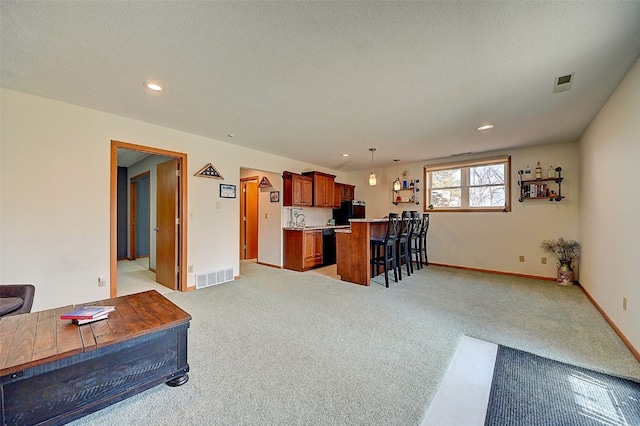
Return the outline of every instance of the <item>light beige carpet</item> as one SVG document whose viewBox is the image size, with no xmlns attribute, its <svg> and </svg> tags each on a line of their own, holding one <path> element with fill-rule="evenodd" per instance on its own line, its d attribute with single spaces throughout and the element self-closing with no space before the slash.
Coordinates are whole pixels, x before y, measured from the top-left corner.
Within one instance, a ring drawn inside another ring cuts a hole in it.
<svg viewBox="0 0 640 426">
<path fill-rule="evenodd" d="M 640 378 L 640 365 L 577 286 L 559 286 L 551 282 L 430 266 L 385 289 L 383 276 L 374 278 L 371 287 L 363 287 L 312 274 L 304 274 L 242 262 L 240 280 L 185 293 L 173 292 L 165 296 L 194 316 L 189 333 L 188 358 L 191 370 L 189 383 L 177 388 L 161 385 L 76 421 L 76 425 L 393 425 L 420 425 L 464 335 L 531 352 L 550 358 L 620 376 Z"/>
</svg>

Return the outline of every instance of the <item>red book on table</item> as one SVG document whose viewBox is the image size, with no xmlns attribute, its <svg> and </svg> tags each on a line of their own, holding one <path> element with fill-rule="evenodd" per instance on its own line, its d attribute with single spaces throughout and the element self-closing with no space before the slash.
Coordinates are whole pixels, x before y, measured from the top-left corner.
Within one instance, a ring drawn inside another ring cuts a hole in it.
<svg viewBox="0 0 640 426">
<path fill-rule="evenodd" d="M 87 319 L 93 319 L 97 317 L 102 316 L 111 312 L 115 310 L 115 306 L 106 306 L 95 305 L 91 306 L 84 306 L 75 310 L 65 313 L 60 316 L 61 319 L 74 319 L 78 320 Z"/>
</svg>

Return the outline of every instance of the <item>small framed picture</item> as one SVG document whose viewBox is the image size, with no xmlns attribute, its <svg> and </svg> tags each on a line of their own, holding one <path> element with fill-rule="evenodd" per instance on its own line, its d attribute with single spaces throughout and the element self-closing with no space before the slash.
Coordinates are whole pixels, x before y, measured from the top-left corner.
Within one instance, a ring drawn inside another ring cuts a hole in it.
<svg viewBox="0 0 640 426">
<path fill-rule="evenodd" d="M 223 198 L 236 198 L 236 185 L 228 184 L 220 184 L 220 197 Z"/>
<path fill-rule="evenodd" d="M 273 203 L 279 202 L 279 191 L 270 191 L 270 201 Z"/>
</svg>

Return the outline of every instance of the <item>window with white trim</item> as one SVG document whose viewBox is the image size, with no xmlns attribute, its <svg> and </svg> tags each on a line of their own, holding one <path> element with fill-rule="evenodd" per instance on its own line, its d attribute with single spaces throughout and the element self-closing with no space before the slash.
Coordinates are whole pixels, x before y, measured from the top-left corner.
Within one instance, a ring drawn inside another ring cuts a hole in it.
<svg viewBox="0 0 640 426">
<path fill-rule="evenodd" d="M 510 181 L 510 156 L 473 160 L 462 162 L 424 166 L 425 198 L 426 211 L 491 211 L 505 212 L 511 210 Z"/>
</svg>

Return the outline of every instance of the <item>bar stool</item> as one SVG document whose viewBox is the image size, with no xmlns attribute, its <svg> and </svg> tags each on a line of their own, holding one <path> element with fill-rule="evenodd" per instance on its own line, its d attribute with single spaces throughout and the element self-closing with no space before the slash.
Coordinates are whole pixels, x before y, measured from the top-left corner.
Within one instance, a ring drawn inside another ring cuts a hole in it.
<svg viewBox="0 0 640 426">
<path fill-rule="evenodd" d="M 397 264 L 398 262 L 398 267 L 401 271 L 402 262 L 406 263 L 407 271 L 407 276 L 410 276 L 413 271 L 410 254 L 409 243 L 409 238 L 411 231 L 412 222 L 411 221 L 410 212 L 404 211 L 402 214 L 400 230 L 397 240 L 397 248 L 396 248 L 398 257 Z"/>
<path fill-rule="evenodd" d="M 420 261 L 421 265 L 423 262 L 425 266 L 428 266 L 427 245 L 427 234 L 429 227 L 429 213 L 423 214 L 421 227 L 419 236 L 418 241 L 418 249 Z M 424 257 L 422 256 L 424 252 Z"/>
<path fill-rule="evenodd" d="M 420 242 L 420 236 L 421 234 L 423 221 L 417 211 L 410 211 L 411 220 L 412 224 L 411 231 L 409 238 L 409 255 L 411 263 L 413 269 L 413 261 L 415 256 L 415 268 L 419 270 L 422 269 L 421 261 Z"/>
<path fill-rule="evenodd" d="M 399 225 L 399 219 L 396 214 L 389 214 L 385 235 L 370 237 L 371 261 L 371 277 L 378 275 L 380 266 L 384 269 L 386 287 L 389 288 L 388 270 L 393 267 L 395 282 L 398 282 L 398 266 L 396 261 L 397 257 L 396 252 L 396 242 Z"/>
</svg>

